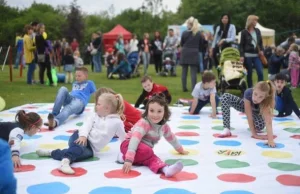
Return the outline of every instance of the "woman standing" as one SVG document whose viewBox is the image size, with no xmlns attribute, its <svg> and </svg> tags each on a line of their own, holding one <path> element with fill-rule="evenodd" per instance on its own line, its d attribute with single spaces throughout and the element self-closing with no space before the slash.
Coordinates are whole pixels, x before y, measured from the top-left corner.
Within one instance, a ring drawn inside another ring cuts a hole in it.
<svg viewBox="0 0 300 194">
<path fill-rule="evenodd" d="M 138 47 L 139 41 L 137 39 L 137 35 L 135 34 L 133 34 L 131 41 L 130 39 L 129 48 L 129 53 L 136 52 L 138 52 Z"/>
<path fill-rule="evenodd" d="M 141 52 L 142 56 L 142 58 L 144 66 L 144 75 L 147 75 L 147 72 L 150 61 L 150 48 L 151 46 L 149 38 L 149 34 L 147 33 L 145 33 L 143 39 L 139 41 L 139 51 Z"/>
<path fill-rule="evenodd" d="M 191 17 L 187 20 L 186 24 L 187 23 L 188 30 L 184 31 L 181 38 L 181 48 L 182 46 L 181 55 L 181 60 L 180 62 L 182 66 L 182 87 L 184 92 L 188 92 L 187 85 L 187 78 L 188 68 L 190 65 L 191 79 L 192 87 L 191 89 L 192 91 L 197 82 L 197 66 L 198 68 L 200 62 L 199 53 L 200 44 L 202 44 L 202 38 L 199 31 L 199 25 L 198 20 L 192 17 Z"/>
<path fill-rule="evenodd" d="M 162 70 L 162 48 L 163 44 L 162 40 L 158 31 L 156 31 L 154 35 L 154 38 L 152 42 L 151 42 L 153 54 L 153 58 L 155 66 L 156 74 L 159 75 L 159 74 Z"/>
<path fill-rule="evenodd" d="M 228 47 L 229 47 L 233 46 L 231 45 L 235 40 L 236 34 L 236 30 L 235 25 L 231 24 L 231 19 L 229 15 L 227 14 L 223 14 L 221 17 L 219 26 L 216 27 L 214 38 L 212 45 L 212 50 L 213 56 L 216 66 L 219 65 L 218 54 L 220 54 L 220 49 L 222 50 Z"/>
<path fill-rule="evenodd" d="M 258 77 L 258 82 L 263 80 L 263 66 L 259 57 L 259 55 L 263 55 L 263 49 L 262 38 L 261 33 L 259 29 L 255 27 L 259 18 L 258 17 L 258 16 L 253 15 L 249 15 L 247 19 L 246 25 L 245 29 L 241 32 L 240 49 L 241 57 L 241 61 L 245 64 L 247 71 L 247 78 L 248 86 L 250 89 L 253 85 L 252 80 L 252 70 L 253 66 L 255 67 Z"/>
<path fill-rule="evenodd" d="M 102 72 L 101 57 L 101 41 L 102 43 L 101 36 L 101 32 L 96 32 L 98 33 L 93 33 L 93 43 L 92 41 L 93 50 L 96 49 L 94 53 L 92 54 L 93 56 L 93 62 L 94 68 L 94 72 Z"/>
</svg>

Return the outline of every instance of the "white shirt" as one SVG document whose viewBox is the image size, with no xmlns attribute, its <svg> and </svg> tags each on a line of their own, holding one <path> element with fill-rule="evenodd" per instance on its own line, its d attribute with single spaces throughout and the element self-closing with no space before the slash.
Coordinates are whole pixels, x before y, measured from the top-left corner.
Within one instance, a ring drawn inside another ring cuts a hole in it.
<svg viewBox="0 0 300 194">
<path fill-rule="evenodd" d="M 18 128 L 14 128 L 10 133 L 9 135 L 9 139 L 8 143 L 9 142 L 13 141 L 13 145 L 11 145 L 11 149 L 12 155 L 16 155 L 19 156 L 20 154 L 21 142 L 23 138 L 24 134 L 24 130 L 20 128 L 16 127 Z"/>
<path fill-rule="evenodd" d="M 130 43 L 129 48 L 130 52 L 134 52 L 138 51 L 138 40 L 137 39 L 133 40 L 135 39 L 131 39 L 129 45 Z"/>
</svg>

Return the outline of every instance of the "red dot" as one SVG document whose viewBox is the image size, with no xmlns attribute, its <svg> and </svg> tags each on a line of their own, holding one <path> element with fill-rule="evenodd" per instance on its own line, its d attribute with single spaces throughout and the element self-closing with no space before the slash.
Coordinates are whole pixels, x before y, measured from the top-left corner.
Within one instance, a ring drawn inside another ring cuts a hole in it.
<svg viewBox="0 0 300 194">
<path fill-rule="evenodd" d="M 75 172 L 75 174 L 70 175 L 62 173 L 62 172 L 57 169 L 52 170 L 51 173 L 53 175 L 59 177 L 78 177 L 83 175 L 87 173 L 87 170 L 86 170 L 82 168 L 72 168 Z"/>
<path fill-rule="evenodd" d="M 300 135 L 295 135 L 291 136 L 291 138 L 298 139 L 300 139 Z"/>
<path fill-rule="evenodd" d="M 192 173 L 181 171 L 181 172 L 177 174 L 172 177 L 167 178 L 164 174 L 161 174 L 160 178 L 164 180 L 167 180 L 176 182 L 187 181 L 192 180 L 196 180 L 198 178 L 197 174 L 193 173 Z"/>
<path fill-rule="evenodd" d="M 104 173 L 104 176 L 108 178 L 113 178 L 128 179 L 137 177 L 141 175 L 141 173 L 137 171 L 133 170 L 132 170 L 128 173 L 127 174 L 122 171 L 124 170 L 120 169 L 118 170 L 114 170 Z"/>
<path fill-rule="evenodd" d="M 212 135 L 217 138 L 221 138 L 220 136 L 222 135 L 218 133 Z M 222 137 L 223 138 L 237 138 L 237 135 L 232 135 L 228 137 Z"/>
<path fill-rule="evenodd" d="M 53 108 L 48 108 L 48 110 L 53 110 Z"/>
<path fill-rule="evenodd" d="M 24 107 L 21 108 L 25 109 L 37 109 L 38 107 L 31 106 L 28 106 Z"/>
<path fill-rule="evenodd" d="M 53 132 L 53 130 L 49 130 L 48 126 L 46 129 L 46 127 L 42 127 L 44 128 L 40 128 L 42 129 L 38 132 Z"/>
<path fill-rule="evenodd" d="M 245 183 L 252 182 L 256 180 L 256 178 L 255 177 L 244 174 L 232 174 L 234 173 L 230 174 L 229 173 L 227 174 L 223 174 L 218 176 L 218 180 L 219 179 L 223 181 L 228 182 Z"/>
<path fill-rule="evenodd" d="M 21 165 L 21 167 L 17 168 L 14 169 L 14 172 L 18 173 L 19 172 L 23 172 L 34 171 L 35 170 L 35 166 L 33 165 Z"/>
<path fill-rule="evenodd" d="M 174 134 L 177 136 L 199 136 L 199 134 L 195 132 L 178 132 Z"/>
<path fill-rule="evenodd" d="M 276 180 L 283 185 L 288 186 L 300 186 L 300 176 L 290 175 L 281 175 L 277 177 Z"/>
<path fill-rule="evenodd" d="M 69 133 L 73 133 L 78 130 L 76 129 L 72 130 L 68 130 L 65 132 Z"/>
<path fill-rule="evenodd" d="M 224 115 L 222 114 L 224 113 L 221 112 L 217 113 L 217 115 Z"/>
<path fill-rule="evenodd" d="M 245 113 L 241 112 L 240 111 L 239 115 L 247 115 Z"/>
</svg>

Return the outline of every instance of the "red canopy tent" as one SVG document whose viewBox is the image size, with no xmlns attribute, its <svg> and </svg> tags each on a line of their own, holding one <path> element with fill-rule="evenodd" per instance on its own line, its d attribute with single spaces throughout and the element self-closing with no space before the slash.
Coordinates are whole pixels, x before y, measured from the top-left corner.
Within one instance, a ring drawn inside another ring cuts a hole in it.
<svg viewBox="0 0 300 194">
<path fill-rule="evenodd" d="M 103 42 L 105 50 L 109 49 L 107 48 L 112 48 L 114 47 L 114 43 L 117 39 L 120 34 L 122 34 L 124 40 L 128 40 L 129 41 L 131 39 L 132 35 L 129 31 L 127 31 L 124 27 L 119 24 L 112 29 L 112 30 L 108 32 L 103 34 Z"/>
</svg>

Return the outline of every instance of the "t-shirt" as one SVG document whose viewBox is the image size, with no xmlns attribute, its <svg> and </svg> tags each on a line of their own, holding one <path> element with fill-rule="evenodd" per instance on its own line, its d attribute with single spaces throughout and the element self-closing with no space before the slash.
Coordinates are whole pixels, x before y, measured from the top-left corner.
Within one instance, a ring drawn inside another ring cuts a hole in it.
<svg viewBox="0 0 300 194">
<path fill-rule="evenodd" d="M 258 112 L 260 111 L 259 104 L 254 104 L 252 99 L 253 89 L 254 88 L 251 88 L 247 89 L 244 93 L 244 99 L 246 99 L 250 101 L 252 107 L 252 111 L 254 112 Z"/>
<path fill-rule="evenodd" d="M 191 94 L 194 98 L 197 98 L 203 101 L 205 101 L 209 100 L 210 96 L 210 94 L 215 94 L 216 92 L 216 87 L 207 89 L 204 89 L 203 86 L 202 82 L 200 82 L 196 84 Z"/>
<path fill-rule="evenodd" d="M 72 90 L 70 94 L 74 97 L 75 97 L 81 100 L 86 106 L 90 99 L 90 96 L 96 91 L 96 87 L 93 81 L 89 80 L 85 81 L 80 83 L 78 82 L 77 81 L 73 83 Z"/>
</svg>

